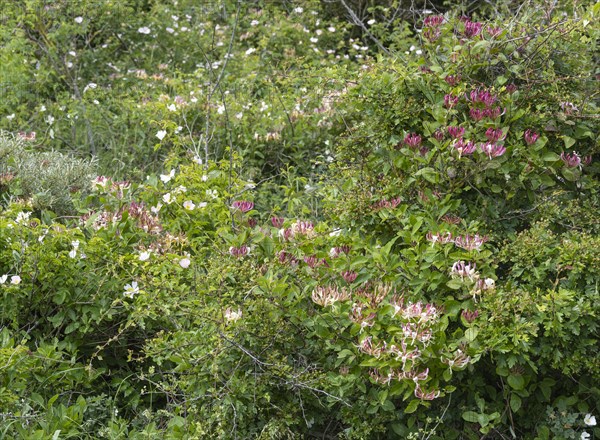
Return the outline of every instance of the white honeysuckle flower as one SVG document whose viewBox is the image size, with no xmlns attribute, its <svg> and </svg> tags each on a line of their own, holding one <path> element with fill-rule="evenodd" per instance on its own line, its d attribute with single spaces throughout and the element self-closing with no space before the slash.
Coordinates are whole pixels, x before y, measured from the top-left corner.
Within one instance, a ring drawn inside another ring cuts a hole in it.
<svg viewBox="0 0 600 440">
<path fill-rule="evenodd" d="M 596 417 L 591 414 L 586 414 L 584 417 L 584 423 L 588 426 L 596 426 L 597 422 L 596 421 Z"/>
<path fill-rule="evenodd" d="M 69 51 L 68 54 L 74 57 L 76 56 L 76 52 L 74 51 Z"/>
<path fill-rule="evenodd" d="M 10 120 L 9 121 L 15 118 L 15 114 L 14 113 L 5 117 L 7 118 L 6 119 Z"/>
<path fill-rule="evenodd" d="M 199 164 L 197 165 L 201 165 L 203 164 L 203 160 L 202 159 L 199 155 L 195 155 L 193 159 L 192 159 L 194 163 Z"/>
<path fill-rule="evenodd" d="M 11 284 L 16 285 L 20 284 L 21 282 L 21 277 L 17 275 L 11 277 Z"/>
<path fill-rule="evenodd" d="M 336 31 L 336 28 L 332 26 L 330 27 L 328 27 L 327 30 L 332 33 Z"/>
<path fill-rule="evenodd" d="M 196 206 L 191 200 L 188 200 L 183 203 L 183 207 L 187 210 L 194 210 Z"/>
<path fill-rule="evenodd" d="M 173 29 L 169 27 L 168 26 L 165 30 L 169 33 L 171 33 L 171 34 L 175 32 L 174 29 Z"/>
<path fill-rule="evenodd" d="M 49 115 L 46 117 L 46 121 L 48 125 L 52 125 L 54 123 L 55 119 L 52 115 Z"/>
<path fill-rule="evenodd" d="M 142 34 L 146 34 L 146 35 L 151 33 L 151 30 L 147 27 L 142 27 L 138 29 L 138 32 Z"/>
<path fill-rule="evenodd" d="M 243 112 L 240 112 L 235 115 L 236 119 L 242 119 L 243 116 Z"/>
<path fill-rule="evenodd" d="M 138 257 L 140 261 L 146 261 L 150 258 L 151 254 L 151 252 L 147 251 L 142 251 L 144 252 L 140 252 L 139 257 Z"/>
<path fill-rule="evenodd" d="M 224 313 L 224 317 L 229 321 L 233 321 L 234 322 L 238 320 L 242 317 L 242 313 L 241 309 L 237 308 L 239 309 L 237 311 L 233 311 L 231 308 L 227 308 Z"/>
<path fill-rule="evenodd" d="M 374 19 L 372 19 L 368 21 L 367 22 L 368 25 L 372 25 L 376 23 L 376 20 Z"/>
<path fill-rule="evenodd" d="M 77 250 L 76 249 L 72 249 L 69 253 L 69 257 L 73 259 L 76 258 L 77 254 Z"/>
<path fill-rule="evenodd" d="M 250 24 L 252 26 L 257 26 L 259 23 L 259 21 L 257 20 L 252 20 Z"/>
<path fill-rule="evenodd" d="M 221 115 L 222 114 L 225 112 L 225 107 L 224 105 L 220 105 L 217 110 L 217 113 Z"/>
<path fill-rule="evenodd" d="M 123 295 L 127 297 L 132 298 L 134 297 L 134 295 L 139 293 L 139 289 L 137 281 L 134 281 L 130 284 L 125 285 Z"/>
<path fill-rule="evenodd" d="M 40 110 L 40 112 L 44 112 L 46 111 L 46 107 L 45 105 L 41 105 Z"/>
<path fill-rule="evenodd" d="M 186 192 L 187 190 L 188 189 L 184 186 L 181 185 L 176 188 L 175 188 L 174 192 L 177 193 Z"/>
<path fill-rule="evenodd" d="M 159 130 L 156 134 L 155 136 L 160 140 L 162 141 L 166 135 L 167 134 L 166 130 Z"/>
<path fill-rule="evenodd" d="M 178 111 L 177 110 L 177 108 L 175 104 L 171 104 L 167 106 L 167 109 L 172 112 Z"/>
<path fill-rule="evenodd" d="M 4 284 L 7 281 L 8 275 L 6 274 L 0 277 L 0 284 Z"/>
<path fill-rule="evenodd" d="M 310 37 L 310 41 L 313 43 L 317 43 L 318 42 L 318 38 L 313 37 L 311 39 Z"/>
<path fill-rule="evenodd" d="M 28 221 L 31 214 L 31 212 L 19 212 L 16 217 L 15 222 L 19 224 L 23 224 L 27 221 Z"/>
<path fill-rule="evenodd" d="M 96 89 L 98 87 L 96 83 L 90 82 L 92 83 L 90 83 L 84 87 L 83 92 L 84 94 L 87 90 L 92 89 Z"/>
<path fill-rule="evenodd" d="M 81 24 L 83 21 L 83 17 L 79 16 L 75 18 L 74 21 L 79 24 Z"/>
<path fill-rule="evenodd" d="M 158 213 L 162 207 L 162 203 L 159 202 L 156 206 L 151 207 L 151 212 L 155 214 L 159 214 Z"/>
<path fill-rule="evenodd" d="M 162 198 L 165 203 L 170 204 L 174 201 L 170 193 L 165 193 Z"/>
<path fill-rule="evenodd" d="M 80 244 L 79 240 L 75 240 L 71 242 L 71 244 L 74 249 L 78 249 Z"/>
<path fill-rule="evenodd" d="M 160 180 L 165 183 L 168 183 L 175 175 L 175 169 L 172 169 L 169 174 L 161 174 L 160 176 Z"/>
<path fill-rule="evenodd" d="M 180 260 L 179 259 L 179 264 L 182 268 L 186 269 L 190 266 L 191 262 L 191 260 L 187 257 Z"/>
</svg>

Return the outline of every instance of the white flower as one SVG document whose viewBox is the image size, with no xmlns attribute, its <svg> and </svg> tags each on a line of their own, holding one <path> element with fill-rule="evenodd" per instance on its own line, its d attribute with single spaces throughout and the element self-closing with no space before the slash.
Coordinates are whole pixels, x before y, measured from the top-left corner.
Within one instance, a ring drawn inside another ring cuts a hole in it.
<svg viewBox="0 0 600 440">
<path fill-rule="evenodd" d="M 68 68 L 72 68 L 73 67 L 73 63 L 71 62 L 67 62 L 67 66 Z"/>
<path fill-rule="evenodd" d="M 417 51 L 415 52 L 417 55 L 421 55 L 422 54 L 422 50 L 421 49 L 417 49 L 419 50 L 415 50 Z"/>
<path fill-rule="evenodd" d="M 174 177 L 175 173 L 175 169 L 172 169 L 169 174 L 161 174 L 160 176 L 160 180 L 165 183 L 167 183 Z"/>
<path fill-rule="evenodd" d="M 217 113 L 221 115 L 222 114 L 225 112 L 225 107 L 224 105 L 220 105 L 217 110 Z"/>
<path fill-rule="evenodd" d="M 205 182 L 208 180 L 208 176 L 206 174 L 202 176 L 201 179 L 204 183 Z"/>
<path fill-rule="evenodd" d="M 336 29 L 335 27 L 328 27 L 327 29 L 328 31 L 333 33 L 334 31 L 335 33 Z"/>
<path fill-rule="evenodd" d="M 88 86 L 87 84 L 83 90 L 83 94 L 84 93 L 89 89 L 95 89 L 97 88 L 97 84 L 95 83 L 89 83 Z"/>
<path fill-rule="evenodd" d="M 162 206 L 162 203 L 159 202 L 156 206 L 151 207 L 151 212 L 155 214 L 158 214 Z"/>
<path fill-rule="evenodd" d="M 29 218 L 31 214 L 31 212 L 19 212 L 16 217 L 15 222 L 19 224 L 24 224 Z"/>
<path fill-rule="evenodd" d="M 596 426 L 597 423 L 596 420 L 595 416 L 594 416 L 590 414 L 586 414 L 584 418 L 584 423 L 588 426 Z"/>
<path fill-rule="evenodd" d="M 202 202 L 198 204 L 198 208 L 205 208 L 207 206 L 207 202 Z"/>
<path fill-rule="evenodd" d="M 183 207 L 187 210 L 194 210 L 196 206 L 191 200 L 188 200 L 183 203 Z"/>
<path fill-rule="evenodd" d="M 311 39 L 310 37 L 310 41 L 313 43 L 317 43 L 318 42 L 318 38 L 313 37 Z"/>
<path fill-rule="evenodd" d="M 55 119 L 52 115 L 50 115 L 46 117 L 46 122 L 49 124 L 47 125 L 52 125 L 54 123 Z"/>
<path fill-rule="evenodd" d="M 584 431 L 584 432 L 581 433 L 580 439 L 583 440 L 589 440 L 591 437 L 589 433 Z"/>
<path fill-rule="evenodd" d="M 150 34 L 151 30 L 147 27 L 142 27 L 138 29 L 138 32 L 142 34 Z"/>
<path fill-rule="evenodd" d="M 208 189 L 207 191 L 206 189 L 206 195 L 214 199 L 218 197 L 217 191 L 216 190 L 212 190 Z"/>
<path fill-rule="evenodd" d="M 76 241 L 72 241 L 71 244 L 74 249 L 78 249 L 80 244 L 79 240 L 74 240 Z"/>
<path fill-rule="evenodd" d="M 172 33 L 170 34 L 174 33 L 174 29 L 173 29 L 169 27 L 168 26 L 165 30 L 169 33 Z"/>
<path fill-rule="evenodd" d="M 76 249 L 72 249 L 69 253 L 69 257 L 73 259 L 76 258 L 77 254 L 77 250 Z"/>
<path fill-rule="evenodd" d="M 302 7 L 298 7 L 294 9 L 295 14 L 296 13 L 300 13 L 299 14 L 303 12 L 304 11 Z"/>
<path fill-rule="evenodd" d="M 174 192 L 177 193 L 186 192 L 187 190 L 188 189 L 184 186 L 181 185 L 176 188 L 175 188 Z"/>
<path fill-rule="evenodd" d="M 224 313 L 224 317 L 229 321 L 233 321 L 234 322 L 238 320 L 242 317 L 242 313 L 241 309 L 237 308 L 239 309 L 236 311 L 231 310 L 231 308 L 227 308 Z"/>
<path fill-rule="evenodd" d="M 74 21 L 79 24 L 81 24 L 83 21 L 83 17 L 79 16 L 75 18 Z"/>
<path fill-rule="evenodd" d="M 14 113 L 5 117 L 7 118 L 6 119 L 10 120 L 9 121 L 15 118 L 15 114 Z"/>
<path fill-rule="evenodd" d="M 244 53 L 247 55 L 249 55 L 257 51 L 256 50 L 255 48 L 250 48 Z"/>
<path fill-rule="evenodd" d="M 45 112 L 46 110 L 45 104 L 44 106 L 43 104 L 40 108 L 40 112 Z"/>
<path fill-rule="evenodd" d="M 197 165 L 201 165 L 203 164 L 203 160 L 202 159 L 199 155 L 195 155 L 193 159 L 192 159 L 194 163 L 199 164 Z"/>
<path fill-rule="evenodd" d="M 234 116 L 238 119 L 242 119 L 243 115 L 243 112 L 240 112 L 238 113 Z"/>
<path fill-rule="evenodd" d="M 161 130 L 157 132 L 156 135 L 157 138 L 162 141 L 162 140 L 166 135 L 167 134 L 166 130 Z"/>
<path fill-rule="evenodd" d="M 165 193 L 162 198 L 165 203 L 169 204 L 173 202 L 174 201 L 170 193 Z"/>
<path fill-rule="evenodd" d="M 20 284 L 21 282 L 21 277 L 17 275 L 11 277 L 11 284 L 16 285 Z"/>
<path fill-rule="evenodd" d="M 6 281 L 8 277 L 8 275 L 6 274 L 0 277 L 0 284 L 4 284 Z"/>
<path fill-rule="evenodd" d="M 259 21 L 257 20 L 252 20 L 250 24 L 252 26 L 257 26 L 259 23 Z"/>
<path fill-rule="evenodd" d="M 333 237 L 338 236 L 341 234 L 342 230 L 343 229 L 339 228 L 337 229 L 336 229 L 329 234 L 329 236 Z"/>
<path fill-rule="evenodd" d="M 191 262 L 191 260 L 187 257 L 180 260 L 179 259 L 179 264 L 182 268 L 186 269 L 190 266 Z"/>
<path fill-rule="evenodd" d="M 179 134 L 183 129 L 183 127 L 182 126 L 178 126 L 175 130 L 175 134 Z"/>
<path fill-rule="evenodd" d="M 144 251 L 139 254 L 139 260 L 142 261 L 146 261 L 150 258 L 151 252 L 147 251 Z"/>
<path fill-rule="evenodd" d="M 134 281 L 130 284 L 125 285 L 123 295 L 127 297 L 132 298 L 134 297 L 134 295 L 139 293 L 139 289 L 138 284 L 136 281 Z"/>
</svg>

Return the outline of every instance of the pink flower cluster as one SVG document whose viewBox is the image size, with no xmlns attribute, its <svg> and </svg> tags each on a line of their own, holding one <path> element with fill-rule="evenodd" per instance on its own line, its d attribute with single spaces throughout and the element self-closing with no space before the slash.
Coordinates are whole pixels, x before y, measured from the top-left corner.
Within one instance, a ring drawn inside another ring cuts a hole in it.
<svg viewBox="0 0 600 440">
<path fill-rule="evenodd" d="M 424 24 L 423 36 L 430 41 L 434 41 L 438 39 L 441 35 L 441 31 L 440 27 L 444 21 L 444 17 L 441 15 L 431 15 L 426 17 L 423 24 Z"/>
<path fill-rule="evenodd" d="M 444 97 L 444 106 L 450 109 L 457 105 L 459 101 L 459 96 L 456 96 L 452 94 L 446 94 Z"/>
<path fill-rule="evenodd" d="M 452 144 L 452 147 L 459 153 L 459 157 L 472 154 L 476 149 L 476 145 L 474 142 L 470 141 L 466 141 L 461 138 L 456 141 Z"/>
<path fill-rule="evenodd" d="M 239 247 L 233 247 L 233 246 L 229 248 L 229 253 L 233 256 L 237 258 L 240 258 L 249 254 L 249 248 L 245 245 L 243 245 Z"/>
<path fill-rule="evenodd" d="M 537 133 L 530 129 L 527 129 L 524 134 L 524 138 L 527 145 L 533 145 L 537 140 L 539 136 Z"/>
<path fill-rule="evenodd" d="M 490 160 L 495 157 L 498 157 L 502 155 L 506 152 L 506 148 L 502 145 L 489 142 L 480 144 L 480 148 L 482 152 L 488 156 Z"/>
<path fill-rule="evenodd" d="M 457 237 L 454 241 L 455 245 L 459 247 L 470 251 L 475 250 L 479 250 L 484 243 L 487 242 L 488 238 L 483 236 L 480 236 L 477 234 L 472 235 L 468 234 L 461 237 Z"/>
<path fill-rule="evenodd" d="M 472 38 L 479 35 L 481 32 L 483 28 L 483 24 L 479 22 L 473 22 L 467 19 L 464 23 L 464 33 L 463 31 L 464 36 L 468 38 Z"/>
<path fill-rule="evenodd" d="M 318 286 L 312 291 L 312 299 L 315 303 L 320 305 L 324 307 L 332 305 L 336 302 L 340 302 L 349 300 L 351 296 L 349 292 L 344 288 L 340 288 L 336 286 L 328 286 L 324 287 Z"/>
<path fill-rule="evenodd" d="M 254 207 L 254 203 L 249 201 L 235 201 L 231 204 L 233 208 L 245 213 L 253 209 Z"/>
<path fill-rule="evenodd" d="M 401 202 L 401 198 L 397 197 L 389 200 L 385 199 L 375 203 L 371 205 L 371 209 L 374 210 L 378 210 L 386 208 L 388 208 L 392 209 L 397 207 Z"/>
</svg>

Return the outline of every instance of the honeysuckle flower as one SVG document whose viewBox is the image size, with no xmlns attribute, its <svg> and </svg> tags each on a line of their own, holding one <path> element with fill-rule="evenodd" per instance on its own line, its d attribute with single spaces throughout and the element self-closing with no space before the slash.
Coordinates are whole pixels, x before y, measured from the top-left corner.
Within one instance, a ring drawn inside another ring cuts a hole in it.
<svg viewBox="0 0 600 440">
<path fill-rule="evenodd" d="M 185 258 L 179 260 L 179 264 L 182 268 L 186 269 L 189 268 L 190 264 L 191 264 L 191 260 L 189 258 L 185 257 Z"/>
<path fill-rule="evenodd" d="M 456 237 L 454 240 L 455 245 L 462 248 L 470 251 L 473 250 L 479 250 L 484 243 L 489 239 L 483 236 L 479 236 L 478 234 L 473 235 L 467 234 L 468 235 Z"/>
<path fill-rule="evenodd" d="M 469 20 L 465 22 L 465 26 L 464 35 L 468 38 L 472 38 L 480 34 L 482 30 L 483 24 L 478 22 L 473 22 Z"/>
<path fill-rule="evenodd" d="M 156 134 L 155 136 L 160 140 L 162 141 L 166 135 L 167 133 L 167 131 L 165 130 L 159 130 Z"/>
<path fill-rule="evenodd" d="M 224 313 L 224 316 L 226 320 L 234 322 L 242 318 L 242 312 L 240 308 L 237 309 L 237 311 L 233 311 L 231 308 L 227 308 Z"/>
<path fill-rule="evenodd" d="M 444 20 L 444 16 L 442 15 L 428 15 L 424 20 L 423 25 L 426 27 L 438 27 L 443 24 Z"/>
<path fill-rule="evenodd" d="M 484 143 L 480 144 L 480 147 L 481 151 L 488 155 L 488 156 L 490 160 L 495 157 L 498 157 L 502 155 L 506 152 L 506 148 L 505 147 L 501 145 L 488 142 L 489 143 Z"/>
<path fill-rule="evenodd" d="M 493 38 L 495 38 L 499 36 L 503 31 L 501 27 L 494 27 L 488 26 L 486 29 L 487 33 Z"/>
<path fill-rule="evenodd" d="M 248 212 L 254 208 L 254 203 L 249 201 L 234 201 L 232 204 L 232 208 L 236 209 L 244 213 Z"/>
<path fill-rule="evenodd" d="M 233 256 L 239 258 L 248 255 L 249 251 L 249 248 L 245 245 L 241 245 L 243 246 L 237 247 L 233 246 L 229 248 L 229 253 Z"/>
<path fill-rule="evenodd" d="M 422 137 L 414 133 L 410 133 L 405 136 L 405 137 L 403 141 L 405 145 L 407 145 L 409 148 L 414 149 L 418 148 L 421 145 Z"/>
<path fill-rule="evenodd" d="M 459 154 L 459 158 L 463 155 L 469 155 L 473 153 L 476 149 L 476 145 L 474 142 L 470 141 L 466 142 L 462 139 L 459 139 L 453 143 L 452 146 Z"/>
<path fill-rule="evenodd" d="M 250 24 L 252 27 L 253 25 L 253 27 L 258 25 L 259 24 L 260 24 L 258 20 L 252 20 Z"/>
<path fill-rule="evenodd" d="M 79 16 L 77 17 L 75 17 L 74 20 L 76 23 L 81 24 L 83 21 L 83 17 Z"/>
<path fill-rule="evenodd" d="M 477 318 L 479 314 L 479 312 L 477 310 L 473 311 L 468 310 L 464 310 L 462 313 L 462 317 L 469 323 L 470 323 L 474 322 Z"/>
<path fill-rule="evenodd" d="M 196 206 L 191 200 L 188 200 L 183 203 L 183 207 L 187 210 L 194 210 Z"/>
<path fill-rule="evenodd" d="M 152 213 L 157 214 L 159 214 L 158 213 L 162 207 L 162 203 L 158 202 L 157 205 L 150 208 Z"/>
<path fill-rule="evenodd" d="M 573 150 L 572 154 L 566 154 L 565 152 L 561 153 L 561 158 L 564 163 L 567 167 L 576 167 L 581 165 L 581 159 L 579 155 L 575 152 Z"/>
<path fill-rule="evenodd" d="M 129 298 L 133 298 L 135 294 L 139 294 L 139 289 L 137 281 L 133 281 L 131 284 L 127 284 L 125 285 L 123 295 Z"/>
<path fill-rule="evenodd" d="M 168 27 L 165 29 L 168 33 L 172 33 L 171 34 L 175 32 L 173 28 Z"/>
<path fill-rule="evenodd" d="M 345 271 L 341 273 L 342 277 L 346 282 L 350 284 L 356 280 L 358 274 L 356 272 L 352 271 Z"/>
<path fill-rule="evenodd" d="M 592 416 L 594 415 L 587 413 L 584 417 L 584 423 L 588 426 L 596 426 L 597 423 L 596 420 L 595 416 Z"/>
<path fill-rule="evenodd" d="M 537 133 L 530 129 L 527 129 L 524 134 L 524 138 L 528 146 L 529 145 L 533 145 L 537 140 L 539 136 Z"/>
<path fill-rule="evenodd" d="M 165 183 L 168 183 L 175 175 L 175 169 L 173 169 L 168 173 L 170 174 L 161 174 L 160 176 L 160 180 Z"/>
<path fill-rule="evenodd" d="M 473 263 L 466 263 L 463 261 L 459 261 L 454 263 L 451 269 L 451 276 L 455 277 L 459 277 L 462 279 L 467 278 L 471 280 L 475 278 L 477 273 L 475 269 L 477 264 Z"/>
<path fill-rule="evenodd" d="M 21 277 L 17 275 L 11 277 L 11 284 L 16 285 L 20 284 L 21 282 Z"/>
<path fill-rule="evenodd" d="M 503 133 L 503 130 L 499 128 L 500 129 L 494 129 L 490 127 L 490 128 L 487 129 L 485 134 L 488 141 L 492 143 L 503 139 L 507 136 Z"/>
<path fill-rule="evenodd" d="M 138 32 L 142 34 L 150 34 L 151 31 L 150 28 L 146 27 L 142 27 L 138 29 Z"/>
<path fill-rule="evenodd" d="M 7 280 L 8 276 L 7 274 L 0 276 L 0 284 L 4 284 Z"/>
<path fill-rule="evenodd" d="M 15 221 L 18 224 L 24 224 L 28 221 L 31 214 L 31 212 L 24 212 L 22 211 L 17 214 Z"/>
<path fill-rule="evenodd" d="M 76 249 L 72 249 L 69 253 L 69 257 L 73 259 L 76 258 L 77 252 L 77 250 Z"/>
<path fill-rule="evenodd" d="M 142 251 L 141 253 L 140 251 L 139 257 L 138 257 L 140 261 L 146 261 L 150 258 L 151 254 L 151 252 L 149 251 Z"/>
<path fill-rule="evenodd" d="M 457 139 L 462 138 L 463 134 L 464 136 L 465 129 L 464 127 L 450 126 L 447 129 L 448 133 L 453 139 Z"/>
<path fill-rule="evenodd" d="M 459 97 L 451 94 L 446 94 L 444 97 L 444 103 L 445 107 L 449 108 L 453 108 L 459 101 Z"/>
<path fill-rule="evenodd" d="M 192 160 L 195 163 L 199 165 L 201 165 L 203 164 L 203 160 L 199 155 L 195 155 Z M 205 181 L 204 179 L 203 181 Z"/>
<path fill-rule="evenodd" d="M 109 182 L 109 180 L 107 177 L 103 176 L 100 176 L 96 177 L 92 182 L 92 183 L 103 188 L 107 188 L 106 187 Z"/>
<path fill-rule="evenodd" d="M 447 75 L 444 79 L 448 84 L 454 87 L 455 86 L 459 84 L 461 79 L 461 76 L 457 74 L 458 75 Z"/>
<path fill-rule="evenodd" d="M 9 120 L 9 121 L 15 118 L 16 115 L 14 113 L 10 115 L 5 116 L 7 117 L 5 118 Z"/>
</svg>

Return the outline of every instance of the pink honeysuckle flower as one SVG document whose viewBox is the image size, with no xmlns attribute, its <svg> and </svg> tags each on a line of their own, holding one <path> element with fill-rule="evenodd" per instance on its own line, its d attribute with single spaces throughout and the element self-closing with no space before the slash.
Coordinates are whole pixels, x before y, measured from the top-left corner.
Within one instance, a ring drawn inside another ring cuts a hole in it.
<svg viewBox="0 0 600 440">
<path fill-rule="evenodd" d="M 444 135 L 443 131 L 438 129 L 434 132 L 433 136 L 436 140 L 441 142 L 443 140 L 444 136 Z"/>
<path fill-rule="evenodd" d="M 447 129 L 448 133 L 453 139 L 458 139 L 463 137 L 465 131 L 464 127 L 453 126 L 449 126 Z"/>
<path fill-rule="evenodd" d="M 434 27 L 432 28 L 438 27 L 443 24 L 445 19 L 443 15 L 428 15 L 424 20 L 423 25 L 426 27 Z"/>
<path fill-rule="evenodd" d="M 489 118 L 491 119 L 495 119 L 504 114 L 506 110 L 504 108 L 504 110 L 499 107 L 494 107 L 496 108 L 488 108 L 484 109 L 484 116 Z"/>
<path fill-rule="evenodd" d="M 249 248 L 245 245 L 243 245 L 239 247 L 233 247 L 233 246 L 229 248 L 229 253 L 233 256 L 237 258 L 239 258 L 245 256 L 249 253 Z"/>
<path fill-rule="evenodd" d="M 476 270 L 476 263 L 466 263 L 463 261 L 459 261 L 454 263 L 451 269 L 451 276 L 455 277 L 459 277 L 462 279 L 466 278 L 470 280 L 474 280 L 478 276 Z"/>
<path fill-rule="evenodd" d="M 454 87 L 455 86 L 459 84 L 461 79 L 461 76 L 457 74 L 458 75 L 447 75 L 444 79 L 449 85 Z"/>
<path fill-rule="evenodd" d="M 448 108 L 452 108 L 458 104 L 459 100 L 459 96 L 456 96 L 452 94 L 446 94 L 444 97 L 444 106 Z"/>
<path fill-rule="evenodd" d="M 358 274 L 356 272 L 352 271 L 345 271 L 341 273 L 343 279 L 349 284 L 350 284 L 356 280 Z"/>
<path fill-rule="evenodd" d="M 430 392 L 425 392 L 417 383 L 417 387 L 415 389 L 414 394 L 418 399 L 431 401 L 439 397 L 440 395 L 440 391 L 433 390 Z"/>
<path fill-rule="evenodd" d="M 485 135 L 489 142 L 493 143 L 503 139 L 507 136 L 503 133 L 503 130 L 499 128 L 498 129 L 494 129 L 490 127 L 486 131 Z"/>
<path fill-rule="evenodd" d="M 474 142 L 470 141 L 464 141 L 463 139 L 459 139 L 453 143 L 452 146 L 459 153 L 459 157 L 472 154 L 476 149 L 476 145 Z"/>
<path fill-rule="evenodd" d="M 511 94 L 515 93 L 518 89 L 516 85 L 514 84 L 510 84 L 506 87 L 506 91 L 510 94 Z"/>
<path fill-rule="evenodd" d="M 566 154 L 565 152 L 561 153 L 561 158 L 564 163 L 567 167 L 577 167 L 581 165 L 581 158 L 577 153 L 573 151 L 572 154 Z"/>
<path fill-rule="evenodd" d="M 464 310 L 462 313 L 462 317 L 469 323 L 471 323 L 475 321 L 478 317 L 479 316 L 479 312 L 477 310 L 473 311 L 468 310 Z"/>
<path fill-rule="evenodd" d="M 485 109 L 474 108 L 470 108 L 469 113 L 470 117 L 475 121 L 480 121 L 486 117 Z"/>
<path fill-rule="evenodd" d="M 478 88 L 471 91 L 469 95 L 471 102 L 476 103 L 482 104 L 486 107 L 491 107 L 497 100 L 497 96 L 493 94 L 489 91 L 485 89 Z"/>
<path fill-rule="evenodd" d="M 524 138 L 527 145 L 533 145 L 537 140 L 539 136 L 536 132 L 530 129 L 527 129 L 524 134 Z"/>
<path fill-rule="evenodd" d="M 456 237 L 454 240 L 455 245 L 459 247 L 470 251 L 473 250 L 479 250 L 484 243 L 487 242 L 488 238 L 477 234 L 473 235 L 467 234 L 468 235 Z"/>
<path fill-rule="evenodd" d="M 498 157 L 502 155 L 506 152 L 506 148 L 505 147 L 501 145 L 488 142 L 489 143 L 484 143 L 480 144 L 480 148 L 482 152 L 489 156 L 490 161 L 493 157 Z"/>
<path fill-rule="evenodd" d="M 472 38 L 477 36 L 481 33 L 483 26 L 483 24 L 479 22 L 473 22 L 469 20 L 464 23 L 465 27 L 464 32 L 464 35 L 468 38 Z"/>
<path fill-rule="evenodd" d="M 306 264 L 311 268 L 313 268 L 317 266 L 321 261 L 320 259 L 313 255 L 314 256 L 307 256 L 303 259 Z"/>
<path fill-rule="evenodd" d="M 284 222 L 285 221 L 283 217 L 277 217 L 275 216 L 271 218 L 271 222 L 273 226 L 277 228 L 281 228 L 283 226 Z"/>
<path fill-rule="evenodd" d="M 496 27 L 488 26 L 486 29 L 486 31 L 490 37 L 495 38 L 501 35 L 503 31 L 501 27 Z"/>
<path fill-rule="evenodd" d="M 421 144 L 422 140 L 421 136 L 418 135 L 414 133 L 410 133 L 405 136 L 405 137 L 403 141 L 405 145 L 412 149 L 417 149 Z"/>
<path fill-rule="evenodd" d="M 254 207 L 254 203 L 249 201 L 235 201 L 232 203 L 232 207 L 244 213 L 249 211 L 253 209 Z"/>
</svg>

